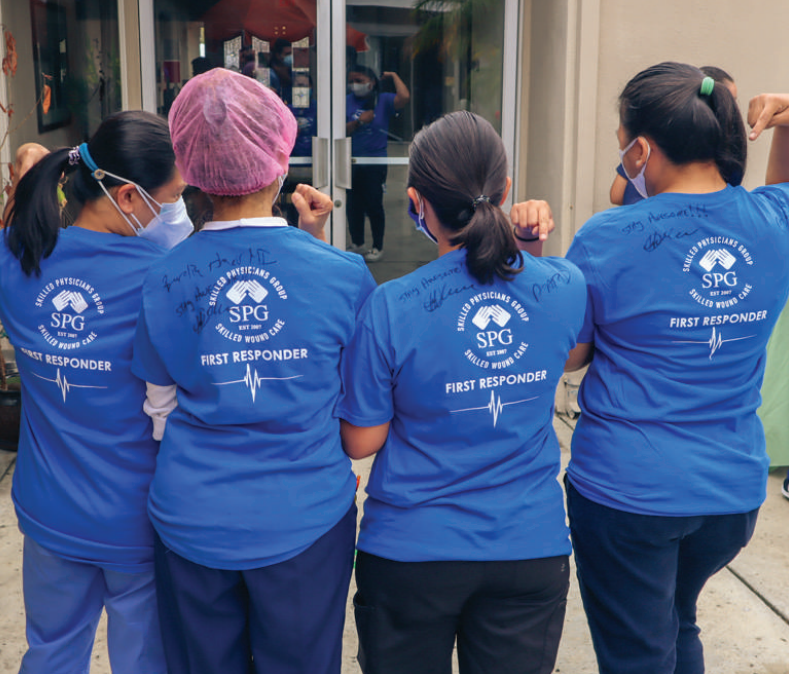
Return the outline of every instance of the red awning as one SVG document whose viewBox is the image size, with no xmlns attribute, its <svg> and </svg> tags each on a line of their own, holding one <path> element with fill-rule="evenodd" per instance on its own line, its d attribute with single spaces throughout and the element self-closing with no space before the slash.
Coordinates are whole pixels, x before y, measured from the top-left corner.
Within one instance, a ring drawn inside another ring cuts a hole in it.
<svg viewBox="0 0 789 674">
<path fill-rule="evenodd" d="M 284 38 L 292 42 L 308 37 L 314 43 L 314 30 L 317 20 L 316 0 L 221 0 L 200 18 L 205 24 L 207 40 L 225 40 L 238 36 L 242 31 L 273 43 L 278 38 Z M 366 35 L 348 26 L 346 30 L 347 45 L 355 47 L 359 51 L 367 51 Z"/>
</svg>

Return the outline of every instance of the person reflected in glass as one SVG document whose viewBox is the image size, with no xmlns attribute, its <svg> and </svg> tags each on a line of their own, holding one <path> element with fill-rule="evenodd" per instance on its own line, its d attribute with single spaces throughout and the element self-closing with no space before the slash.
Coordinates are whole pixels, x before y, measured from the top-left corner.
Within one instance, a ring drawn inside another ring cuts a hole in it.
<svg viewBox="0 0 789 674">
<path fill-rule="evenodd" d="M 283 38 L 278 38 L 275 42 L 272 51 L 270 61 L 270 81 L 269 85 L 286 104 L 290 104 L 292 92 L 292 68 L 293 64 L 292 47 L 291 42 Z"/>
<path fill-rule="evenodd" d="M 352 138 L 352 156 L 357 157 L 386 157 L 389 126 L 392 117 L 410 101 L 410 92 L 397 73 L 388 71 L 382 72 L 382 78 L 392 80 L 396 93 L 380 92 L 380 80 L 370 68 L 356 64 L 348 74 L 349 91 L 346 103 L 346 134 Z M 355 164 L 352 169 L 352 189 L 347 192 L 347 214 L 351 240 L 350 250 L 364 255 L 366 261 L 373 262 L 382 259 L 385 222 L 383 200 L 387 171 L 387 165 Z M 365 216 L 369 217 L 372 236 L 372 248 L 367 249 L 364 244 L 364 226 Z"/>
</svg>

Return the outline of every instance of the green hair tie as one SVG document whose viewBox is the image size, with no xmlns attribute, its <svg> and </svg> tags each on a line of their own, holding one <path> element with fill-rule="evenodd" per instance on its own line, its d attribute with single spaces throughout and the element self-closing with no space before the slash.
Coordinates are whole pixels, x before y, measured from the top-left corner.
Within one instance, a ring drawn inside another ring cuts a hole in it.
<svg viewBox="0 0 789 674">
<path fill-rule="evenodd" d="M 705 76 L 702 81 L 700 89 L 700 94 L 708 96 L 713 92 L 715 82 L 713 78 L 708 76 Z"/>
</svg>

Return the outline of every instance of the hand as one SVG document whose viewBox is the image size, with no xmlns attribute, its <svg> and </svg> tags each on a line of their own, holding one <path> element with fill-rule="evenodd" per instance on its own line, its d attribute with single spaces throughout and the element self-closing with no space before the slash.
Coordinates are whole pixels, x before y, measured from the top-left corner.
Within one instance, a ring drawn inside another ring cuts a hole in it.
<svg viewBox="0 0 789 674">
<path fill-rule="evenodd" d="M 385 71 L 381 74 L 382 79 L 393 79 L 397 76 L 395 72 L 389 71 Z"/>
<path fill-rule="evenodd" d="M 326 241 L 324 227 L 333 208 L 333 203 L 330 197 L 320 192 L 311 186 L 300 183 L 292 194 L 292 203 L 299 215 L 299 228 L 310 233 L 319 240 Z"/>
<path fill-rule="evenodd" d="M 538 236 L 540 241 L 546 241 L 550 233 L 555 227 L 551 209 L 547 201 L 540 200 L 531 200 L 514 204 L 510 213 L 510 218 L 515 228 L 515 234 L 519 237 L 526 239 Z"/>
<path fill-rule="evenodd" d="M 789 94 L 762 94 L 750 100 L 747 116 L 747 120 L 752 129 L 748 139 L 755 141 L 764 129 L 780 126 L 789 126 Z"/>
<path fill-rule="evenodd" d="M 359 119 L 360 123 L 367 124 L 371 123 L 374 119 L 375 115 L 374 110 L 366 110 L 360 114 Z"/>
</svg>

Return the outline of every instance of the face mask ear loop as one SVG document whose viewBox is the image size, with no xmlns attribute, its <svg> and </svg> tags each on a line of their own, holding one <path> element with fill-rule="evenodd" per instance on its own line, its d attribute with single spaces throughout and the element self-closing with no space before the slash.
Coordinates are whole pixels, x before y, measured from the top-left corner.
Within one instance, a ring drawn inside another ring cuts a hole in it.
<svg viewBox="0 0 789 674">
<path fill-rule="evenodd" d="M 138 231 L 130 221 L 126 215 L 111 195 L 103 183 L 101 179 L 97 178 L 97 181 L 105 194 L 116 209 L 130 227 L 135 235 L 137 235 Z"/>
</svg>

